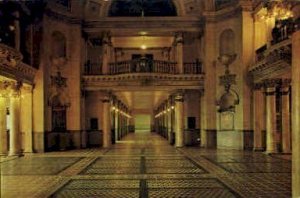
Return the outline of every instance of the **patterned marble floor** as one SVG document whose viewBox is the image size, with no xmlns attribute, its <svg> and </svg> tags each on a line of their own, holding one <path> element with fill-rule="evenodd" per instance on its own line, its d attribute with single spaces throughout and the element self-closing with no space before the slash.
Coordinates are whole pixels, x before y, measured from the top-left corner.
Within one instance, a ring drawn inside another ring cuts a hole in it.
<svg viewBox="0 0 300 198">
<path fill-rule="evenodd" d="M 176 149 L 168 144 L 166 140 L 155 134 L 147 133 L 139 133 L 129 135 L 110 149 L 91 149 L 40 154 L 32 154 L 19 158 L 2 158 L 0 162 L 1 172 L 1 197 L 51 197 L 68 198 L 79 197 L 132 198 L 138 197 L 145 198 L 163 198 L 170 197 L 174 198 L 223 197 L 291 197 L 291 164 L 288 157 L 270 156 L 262 153 L 222 150 L 209 150 L 197 148 L 188 148 Z"/>
</svg>

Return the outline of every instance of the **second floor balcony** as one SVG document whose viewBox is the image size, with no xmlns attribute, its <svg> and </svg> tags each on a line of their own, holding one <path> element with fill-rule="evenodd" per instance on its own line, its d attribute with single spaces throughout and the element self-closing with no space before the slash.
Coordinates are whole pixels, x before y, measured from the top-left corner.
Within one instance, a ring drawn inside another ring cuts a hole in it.
<svg viewBox="0 0 300 198">
<path fill-rule="evenodd" d="M 179 69 L 179 65 L 175 62 L 158 60 L 154 60 L 145 58 L 130 60 L 108 63 L 108 73 L 104 75 L 113 75 L 133 73 L 145 73 L 178 74 L 202 74 L 202 63 L 199 61 L 191 62 L 187 63 L 183 63 L 182 68 L 183 69 Z M 86 75 L 102 75 L 104 74 L 102 65 L 98 63 L 99 64 L 93 64 L 87 63 L 89 64 L 85 64 L 84 73 Z"/>
</svg>

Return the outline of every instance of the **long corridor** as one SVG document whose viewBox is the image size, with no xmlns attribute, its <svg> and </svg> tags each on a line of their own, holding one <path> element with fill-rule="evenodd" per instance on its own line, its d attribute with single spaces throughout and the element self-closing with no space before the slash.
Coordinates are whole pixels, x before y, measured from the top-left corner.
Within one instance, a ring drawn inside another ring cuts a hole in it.
<svg viewBox="0 0 300 198">
<path fill-rule="evenodd" d="M 174 197 L 182 198 L 215 197 L 291 197 L 291 165 L 289 156 L 271 156 L 261 153 L 221 150 L 207 150 L 195 147 L 179 149 L 170 146 L 166 140 L 154 133 L 134 133 L 129 135 L 109 149 L 90 149 L 27 155 L 20 158 L 2 158 L 1 165 L 1 197 L 103 197 L 126 198 L 140 197 L 144 198 L 151 197 L 159 198 Z"/>
</svg>

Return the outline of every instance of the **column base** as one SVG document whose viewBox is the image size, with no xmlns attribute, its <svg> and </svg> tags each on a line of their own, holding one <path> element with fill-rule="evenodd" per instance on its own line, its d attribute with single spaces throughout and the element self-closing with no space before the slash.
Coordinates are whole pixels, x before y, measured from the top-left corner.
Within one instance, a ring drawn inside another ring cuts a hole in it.
<svg viewBox="0 0 300 198">
<path fill-rule="evenodd" d="M 265 151 L 264 153 L 269 155 L 274 154 L 278 154 L 280 152 L 276 151 Z"/>
<path fill-rule="evenodd" d="M 9 154 L 8 155 L 8 156 L 13 157 L 18 157 L 25 156 L 21 153 L 11 153 Z"/>
<path fill-rule="evenodd" d="M 261 152 L 265 151 L 265 148 L 261 147 L 256 147 L 252 150 L 256 152 Z"/>
</svg>

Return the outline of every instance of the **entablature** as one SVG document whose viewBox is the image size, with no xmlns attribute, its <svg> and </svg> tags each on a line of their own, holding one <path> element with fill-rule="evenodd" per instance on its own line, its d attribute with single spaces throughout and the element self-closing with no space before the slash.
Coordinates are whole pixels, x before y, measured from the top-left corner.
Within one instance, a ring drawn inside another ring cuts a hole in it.
<svg viewBox="0 0 300 198">
<path fill-rule="evenodd" d="M 163 74 L 147 73 L 149 74 L 143 73 L 130 73 L 132 74 L 108 75 L 95 75 L 83 76 L 83 86 L 85 90 L 133 90 L 137 89 L 158 90 L 183 89 L 198 89 L 200 90 L 204 88 L 204 74 Z"/>
</svg>

